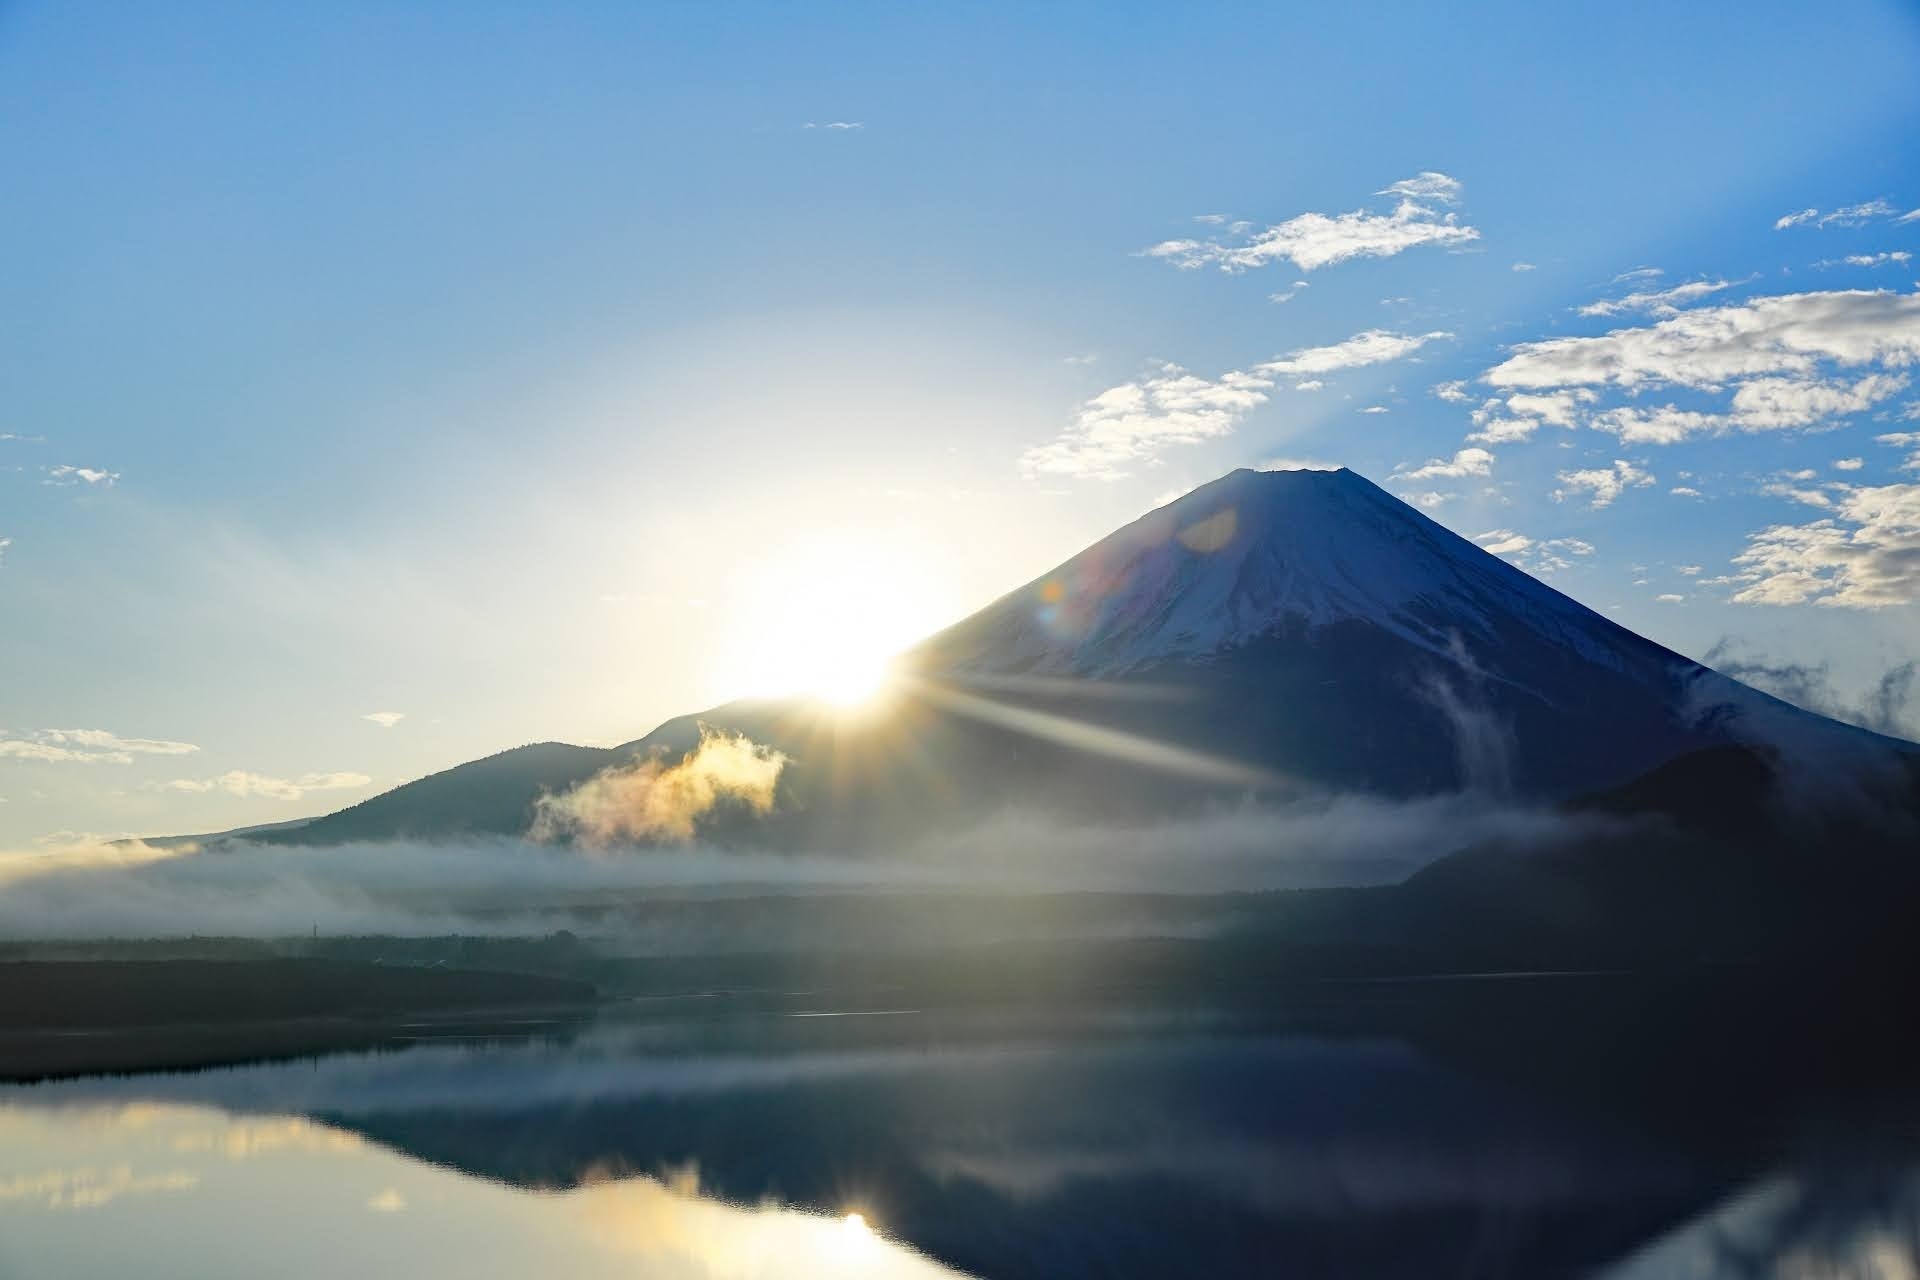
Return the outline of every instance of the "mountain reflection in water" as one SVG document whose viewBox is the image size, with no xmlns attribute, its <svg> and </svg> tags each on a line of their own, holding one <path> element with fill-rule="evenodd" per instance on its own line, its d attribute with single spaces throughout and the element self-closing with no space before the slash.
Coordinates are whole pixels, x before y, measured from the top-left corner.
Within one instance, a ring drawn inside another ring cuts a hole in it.
<svg viewBox="0 0 1920 1280">
<path fill-rule="evenodd" d="M 1345 1276 L 1913 1276 L 1920 1176 L 1899 1121 L 1757 1117 L 1747 1126 L 1594 1095 L 1388 1035 L 1322 1035 L 1198 1016 L 1076 1018 L 906 1013 L 861 1019 L 730 1018 L 605 1023 L 569 1041 L 423 1048 L 178 1075 L 82 1080 L 0 1091 L 0 1276 L 484 1275 L 1133 1277 L 1179 1274 Z"/>
</svg>

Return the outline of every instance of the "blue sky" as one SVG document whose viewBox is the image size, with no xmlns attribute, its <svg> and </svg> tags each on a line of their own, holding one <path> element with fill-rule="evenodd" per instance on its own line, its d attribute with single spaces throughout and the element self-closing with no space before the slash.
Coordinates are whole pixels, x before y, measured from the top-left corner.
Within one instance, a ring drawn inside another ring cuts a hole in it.
<svg viewBox="0 0 1920 1280">
<path fill-rule="evenodd" d="M 1289 459 L 1349 464 L 1629 626 L 1696 657 L 1729 640 L 1746 657 L 1824 666 L 1834 697 L 1856 700 L 1920 637 L 1920 443 L 1912 369 L 1920 201 L 1920 19 L 1910 5 L 1798 6 L 1164 6 L 114 6 L 17 4 L 0 10 L 0 245 L 0 540 L 0 847 L 61 832 L 195 831 L 302 815 L 524 740 L 619 741 L 737 691 L 767 633 L 828 628 L 846 591 L 873 629 L 903 638 L 972 609 L 1165 497 L 1233 467 Z"/>
</svg>

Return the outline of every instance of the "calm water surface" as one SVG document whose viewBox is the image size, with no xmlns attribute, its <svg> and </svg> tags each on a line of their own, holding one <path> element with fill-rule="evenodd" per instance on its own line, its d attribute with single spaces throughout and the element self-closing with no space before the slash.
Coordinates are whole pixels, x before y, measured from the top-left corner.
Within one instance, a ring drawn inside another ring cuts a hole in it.
<svg viewBox="0 0 1920 1280">
<path fill-rule="evenodd" d="M 1571 1083 L 1389 1035 L 1306 1035 L 1193 1014 L 1078 1018 L 895 1011 L 867 1016 L 611 1020 L 563 1042 L 451 1045 L 187 1074 L 93 1079 L 0 1090 L 0 1277 L 365 1277 L 1224 1276 L 1913 1277 L 1920 1224 L 1920 1171 L 1900 1120 L 1768 1124 L 1701 1124 Z"/>
</svg>

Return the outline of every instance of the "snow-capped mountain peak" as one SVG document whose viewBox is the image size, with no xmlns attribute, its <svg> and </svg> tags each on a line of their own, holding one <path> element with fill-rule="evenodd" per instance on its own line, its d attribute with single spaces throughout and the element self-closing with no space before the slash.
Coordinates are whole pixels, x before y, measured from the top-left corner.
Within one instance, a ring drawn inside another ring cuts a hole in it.
<svg viewBox="0 0 1920 1280">
<path fill-rule="evenodd" d="M 920 658 L 949 673 L 1109 677 L 1171 662 L 1205 659 L 1290 625 L 1315 630 L 1337 622 L 1367 622 L 1433 653 L 1455 652 L 1463 640 L 1491 636 L 1502 622 L 1517 622 L 1603 663 L 1617 627 L 1424 516 L 1348 469 L 1333 471 L 1236 471 L 1142 517 L 925 645 Z"/>
</svg>

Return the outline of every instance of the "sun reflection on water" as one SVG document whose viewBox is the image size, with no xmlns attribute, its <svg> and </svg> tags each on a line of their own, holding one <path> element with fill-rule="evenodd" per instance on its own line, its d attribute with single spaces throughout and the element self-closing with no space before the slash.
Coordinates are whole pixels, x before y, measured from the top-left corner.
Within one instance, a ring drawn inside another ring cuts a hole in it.
<svg viewBox="0 0 1920 1280">
<path fill-rule="evenodd" d="M 704 1196 L 697 1173 L 689 1168 L 663 1176 L 600 1177 L 565 1191 L 527 1192 L 429 1165 L 317 1122 L 295 1117 L 242 1118 L 207 1108 L 144 1104 L 134 1107 L 0 1107 L 0 1275 L 194 1277 L 198 1280 L 273 1275 L 291 1279 L 452 1274 L 606 1276 L 748 1280 L 820 1276 L 915 1280 L 958 1275 L 874 1231 L 863 1211 L 830 1218 L 772 1204 L 745 1207 Z"/>
</svg>

